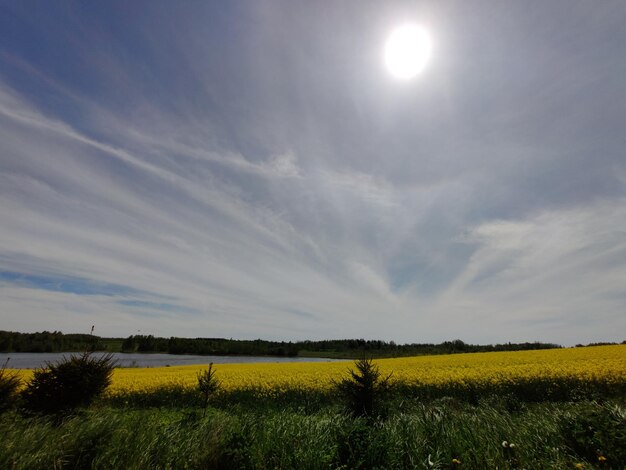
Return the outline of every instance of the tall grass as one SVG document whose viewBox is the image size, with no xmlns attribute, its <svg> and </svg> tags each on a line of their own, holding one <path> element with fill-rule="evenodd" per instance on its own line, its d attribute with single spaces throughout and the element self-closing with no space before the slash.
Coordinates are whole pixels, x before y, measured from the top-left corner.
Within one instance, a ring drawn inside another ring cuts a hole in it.
<svg viewBox="0 0 626 470">
<path fill-rule="evenodd" d="M 237 407 L 218 409 L 211 406 L 203 419 L 201 407 L 185 409 L 141 409 L 93 408 L 58 423 L 42 417 L 28 418 L 11 411 L 0 417 L 0 468 L 27 469 L 72 468 L 114 468 L 137 469 L 160 468 L 286 468 L 320 469 L 331 468 L 454 468 L 460 465 L 464 468 L 575 468 L 576 463 L 586 467 L 624 468 L 626 437 L 615 430 L 626 428 L 624 409 L 619 406 L 586 402 L 563 404 L 532 404 L 511 412 L 505 400 L 483 401 L 477 407 L 451 398 L 425 404 L 413 401 L 404 404 L 403 410 L 383 420 L 370 421 L 364 418 L 353 418 L 330 406 L 309 414 L 303 411 L 270 409 L 254 411 Z M 593 429 L 589 436 L 577 435 L 578 429 Z"/>
</svg>

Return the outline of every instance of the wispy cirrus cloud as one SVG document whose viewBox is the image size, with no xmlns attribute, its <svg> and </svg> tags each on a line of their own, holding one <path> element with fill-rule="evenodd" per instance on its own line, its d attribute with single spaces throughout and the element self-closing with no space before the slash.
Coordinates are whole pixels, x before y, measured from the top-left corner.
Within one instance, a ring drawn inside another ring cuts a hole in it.
<svg viewBox="0 0 626 470">
<path fill-rule="evenodd" d="M 12 126 L 12 139 L 4 140 L 7 153 L 15 157 L 15 168 L 3 172 L 2 216 L 7 228 L 2 234 L 4 246 L 3 270 L 21 269 L 23 274 L 4 277 L 18 285 L 30 279 L 29 286 L 47 290 L 42 277 L 38 283 L 30 273 L 36 265 L 39 272 L 53 271 L 69 277 L 81 272 L 83 285 L 97 286 L 114 280 L 129 291 L 116 294 L 126 299 L 133 290 L 145 292 L 138 298 L 147 300 L 124 300 L 122 305 L 147 308 L 152 297 L 169 296 L 182 302 L 179 311 L 202 310 L 208 320 L 214 311 L 245 312 L 251 306 L 274 317 L 288 316 L 293 303 L 302 303 L 312 310 L 333 314 L 335 301 L 347 311 L 353 311 L 351 295 L 343 291 L 341 284 L 354 281 L 321 275 L 322 266 L 315 266 L 315 255 L 323 252 L 307 235 L 301 234 L 270 207 L 256 207 L 233 191 L 216 191 L 207 180 L 202 188 L 191 176 L 183 176 L 153 164 L 134 163 L 142 160 L 126 151 L 101 144 L 32 110 L 27 104 L 12 100 L 10 110 L 2 113 Z M 140 186 L 146 179 L 144 188 L 113 179 L 111 166 L 98 173 L 90 157 L 92 152 L 113 155 L 112 165 L 132 166 L 136 184 Z M 269 163 L 270 168 L 279 167 L 276 172 L 258 171 L 255 176 L 273 179 L 277 174 L 293 176 L 293 159 L 280 157 L 279 162 Z M 249 335 L 258 330 L 274 334 L 268 321 L 264 327 L 252 322 Z M 24 310 L 24 305 L 6 303 L 7 310 Z M 36 136 L 28 146 L 20 141 L 27 135 Z M 329 306 L 318 300 L 320 291 L 328 298 Z M 77 294 L 71 290 L 59 288 L 57 292 Z M 370 284 L 362 282 L 354 287 L 364 289 Z M 96 292 L 109 298 L 107 288 Z M 27 255 L 30 261 L 27 267 L 22 261 Z M 47 168 L 41 172 L 41 160 Z"/>
<path fill-rule="evenodd" d="M 118 5 L 66 9 L 35 18 L 20 5 L 5 5 L 0 71 L 0 314 L 3 329 L 73 331 L 96 323 L 101 334 L 124 336 L 138 330 L 164 335 L 282 338 L 371 337 L 401 341 L 436 341 L 455 338 L 477 342 L 544 340 L 569 343 L 616 339 L 623 329 L 625 200 L 622 118 L 626 113 L 624 82 L 619 79 L 621 48 L 595 47 L 623 34 L 617 8 L 595 9 L 592 16 L 582 4 L 559 11 L 544 5 L 538 23 L 513 4 L 472 6 L 500 20 L 486 24 L 462 5 L 434 5 L 421 12 L 431 20 L 437 49 L 431 67 L 414 87 L 392 83 L 379 67 L 378 46 L 402 8 L 375 4 L 337 7 L 329 17 L 320 6 L 258 3 L 246 7 L 197 5 L 178 10 L 164 4 L 150 9 L 127 6 L 121 22 L 106 20 L 120 12 Z M 36 39 L 48 54 L 36 54 L 27 45 Z M 586 21 L 589 29 L 571 26 Z"/>
<path fill-rule="evenodd" d="M 544 212 L 524 220 L 510 221 L 493 221 L 479 225 L 468 233 L 464 241 L 477 247 L 462 271 L 437 300 L 437 310 L 448 313 L 459 323 L 467 323 L 467 328 L 477 317 L 467 313 L 479 310 L 482 323 L 517 340 L 527 336 L 532 332 L 543 340 L 558 336 L 570 345 L 583 337 L 598 341 L 613 335 L 612 330 L 616 328 L 621 331 L 626 325 L 626 318 L 622 313 L 624 289 L 621 281 L 626 275 L 626 198 L 619 201 L 602 201 L 574 209 Z"/>
</svg>

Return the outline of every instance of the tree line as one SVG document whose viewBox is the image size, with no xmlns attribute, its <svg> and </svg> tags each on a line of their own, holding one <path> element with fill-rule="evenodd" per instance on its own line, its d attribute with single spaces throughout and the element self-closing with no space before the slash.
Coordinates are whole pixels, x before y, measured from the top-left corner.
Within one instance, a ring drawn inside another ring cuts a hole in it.
<svg viewBox="0 0 626 470">
<path fill-rule="evenodd" d="M 448 341 L 438 344 L 405 344 L 399 345 L 392 341 L 388 342 L 380 340 L 349 339 L 289 342 L 279 342 L 260 340 L 238 340 L 218 338 L 161 338 L 150 335 L 132 335 L 122 342 L 122 352 L 158 352 L 175 354 L 222 355 L 283 356 L 314 356 L 351 358 L 360 356 L 375 357 L 389 357 L 477 352 L 527 350 L 561 348 L 559 344 L 532 342 L 489 345 L 478 345 L 468 344 L 460 340 Z"/>
<path fill-rule="evenodd" d="M 165 338 L 148 335 L 133 335 L 123 340 L 121 348 L 123 352 L 157 352 L 175 354 L 220 355 L 272 356 L 297 356 L 299 351 L 298 343 L 286 342 L 279 342 L 260 340 L 240 340 L 217 338 L 181 338 L 175 337 Z"/>
<path fill-rule="evenodd" d="M 65 334 L 58 332 L 23 333 L 4 331 L 0 331 L 0 352 L 56 352 L 89 351 L 129 352 L 210 355 L 240 355 L 244 356 L 311 357 L 315 356 L 341 358 L 378 357 L 389 357 L 478 352 L 527 350 L 561 348 L 559 344 L 534 342 L 481 345 L 468 344 L 460 340 L 446 341 L 438 344 L 424 343 L 397 344 L 391 341 L 356 339 L 286 342 L 259 340 L 242 340 L 219 338 L 202 338 L 156 337 L 152 335 L 131 335 L 125 339 L 117 338 L 107 338 L 86 334 Z"/>
<path fill-rule="evenodd" d="M 65 334 L 58 331 L 50 332 L 46 331 L 33 333 L 24 333 L 5 331 L 0 331 L 0 352 L 64 352 L 87 351 L 105 351 L 109 346 L 98 336 L 87 334 Z"/>
</svg>

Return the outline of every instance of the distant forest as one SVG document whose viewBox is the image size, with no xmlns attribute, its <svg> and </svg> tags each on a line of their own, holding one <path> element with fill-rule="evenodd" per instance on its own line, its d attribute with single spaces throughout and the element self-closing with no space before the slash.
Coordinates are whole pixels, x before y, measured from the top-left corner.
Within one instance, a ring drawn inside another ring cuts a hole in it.
<svg viewBox="0 0 626 470">
<path fill-rule="evenodd" d="M 58 352 L 89 351 L 93 350 L 104 351 L 108 350 L 107 344 L 100 337 L 88 334 L 64 334 L 60 332 L 53 332 L 23 333 L 4 331 L 0 331 L 0 352 Z"/>
<path fill-rule="evenodd" d="M 399 344 L 377 340 L 353 339 L 313 341 L 283 342 L 259 340 L 239 340 L 219 338 L 163 338 L 150 335 L 135 335 L 125 338 L 107 338 L 86 334 L 65 334 L 58 332 L 20 333 L 16 332 L 0 331 L 0 351 L 5 353 L 16 352 L 59 352 L 92 351 L 128 352 L 212 355 L 235 355 L 256 356 L 357 358 L 362 356 L 379 357 L 390 357 L 474 352 L 507 351 L 561 348 L 557 344 L 533 342 L 486 345 L 478 345 L 468 344 L 460 340 L 448 341 L 438 344 Z"/>
<path fill-rule="evenodd" d="M 388 357 L 477 352 L 560 348 L 557 344 L 534 343 L 488 345 L 469 345 L 460 340 L 449 341 L 438 344 L 399 344 L 377 340 L 352 339 L 292 342 L 276 342 L 260 340 L 238 340 L 215 338 L 198 338 L 194 339 L 178 338 L 159 338 L 151 336 L 129 336 L 122 344 L 122 351 L 151 352 L 165 352 L 173 354 L 228 355 L 283 356 L 346 358 L 357 358 L 361 356 Z"/>
<path fill-rule="evenodd" d="M 400 344 L 377 340 L 353 339 L 288 342 L 280 342 L 260 340 L 241 340 L 218 338 L 165 338 L 148 335 L 135 335 L 125 338 L 107 338 L 86 334 L 64 334 L 60 332 L 21 333 L 17 332 L 0 331 L 0 352 L 62 352 L 95 351 L 215 355 L 271 356 L 286 357 L 322 357 L 335 358 L 390 357 L 479 352 L 547 349 L 560 348 L 558 344 L 534 342 L 487 345 L 478 345 L 468 344 L 460 340 L 448 341 L 438 344 Z M 616 343 L 591 343 L 590 346 Z"/>
</svg>

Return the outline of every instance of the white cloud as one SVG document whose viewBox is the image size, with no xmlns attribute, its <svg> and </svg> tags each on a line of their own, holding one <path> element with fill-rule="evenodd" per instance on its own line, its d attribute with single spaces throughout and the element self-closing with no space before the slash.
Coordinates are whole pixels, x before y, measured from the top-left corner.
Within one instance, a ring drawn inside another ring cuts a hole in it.
<svg viewBox="0 0 626 470">
<path fill-rule="evenodd" d="M 544 341 L 556 338 L 569 344 L 581 341 L 621 340 L 619 335 L 626 330 L 626 317 L 623 313 L 623 303 L 626 293 L 622 280 L 626 278 L 626 200 L 599 202 L 573 209 L 547 211 L 520 221 L 493 221 L 476 226 L 468 235 L 467 242 L 476 244 L 477 248 L 461 273 L 437 301 L 436 311 L 467 328 L 467 333 L 477 337 L 481 337 L 481 329 L 487 327 L 512 340 L 521 340 L 533 334 Z"/>
<path fill-rule="evenodd" d="M 269 202 L 245 200 L 245 189 L 210 176 L 203 183 L 194 175 L 182 175 L 124 149 L 90 139 L 63 123 L 48 118 L 20 99 L 2 99 L 2 172 L 0 249 L 2 270 L 54 276 L 63 275 L 122 285 L 175 299 L 181 306 L 201 312 L 192 318 L 181 313 L 177 323 L 171 315 L 153 311 L 148 324 L 158 334 L 198 334 L 242 337 L 378 336 L 378 314 L 388 308 L 389 293 L 384 291 L 384 279 L 361 262 L 355 265 L 350 256 L 333 258 L 323 256 L 334 249 L 327 240 L 316 239 L 289 222 L 290 194 L 278 195 L 282 207 L 272 208 Z M 4 286 L 3 324 L 19 329 L 29 328 L 68 329 L 82 321 L 99 324 L 110 334 L 128 334 L 145 325 L 149 308 L 121 306 L 116 299 Z M 256 165 L 256 173 L 267 176 L 302 179 L 293 154 L 285 154 Z M 290 313 L 295 304 L 312 316 L 306 319 Z M 211 176 L 210 166 L 203 169 Z M 332 332 L 327 328 L 332 318 Z"/>
<path fill-rule="evenodd" d="M 573 138 L 558 146 L 549 139 L 538 142 L 531 130 L 514 126 L 522 118 L 511 100 L 482 120 L 470 102 L 483 95 L 468 93 L 449 76 L 419 89 L 429 93 L 400 95 L 356 86 L 344 77 L 334 81 L 322 71 L 295 91 L 280 88 L 310 76 L 293 69 L 278 77 L 272 63 L 254 73 L 253 92 L 239 98 L 240 84 L 223 83 L 198 91 L 198 104 L 176 99 L 175 106 L 141 91 L 131 72 L 104 51 L 104 70 L 124 71 L 130 100 L 127 109 L 117 109 L 63 85 L 53 86 L 55 96 L 82 111 L 82 126 L 42 109 L 0 81 L 0 270 L 54 277 L 69 276 L 130 287 L 138 292 L 113 296 L 72 294 L 4 283 L 0 285 L 0 320 L 4 328 L 22 330 L 55 329 L 80 332 L 95 323 L 102 334 L 127 335 L 139 329 L 162 335 L 253 337 L 292 339 L 363 336 L 401 341 L 436 341 L 455 338 L 478 342 L 545 340 L 565 343 L 616 339 L 626 328 L 622 305 L 626 297 L 625 204 L 614 184 L 624 184 L 623 166 L 601 153 L 592 165 L 579 155 L 588 149 Z M 184 51 L 193 72 L 205 78 L 191 51 Z M 615 182 L 598 189 L 612 163 Z M 180 311 L 149 308 L 163 299 Z M 523 112 L 534 120 L 537 102 Z M 338 47 L 335 66 L 344 63 Z M 220 91 L 235 92 L 220 100 Z M 199 109 L 208 103 L 217 110 Z"/>
</svg>

